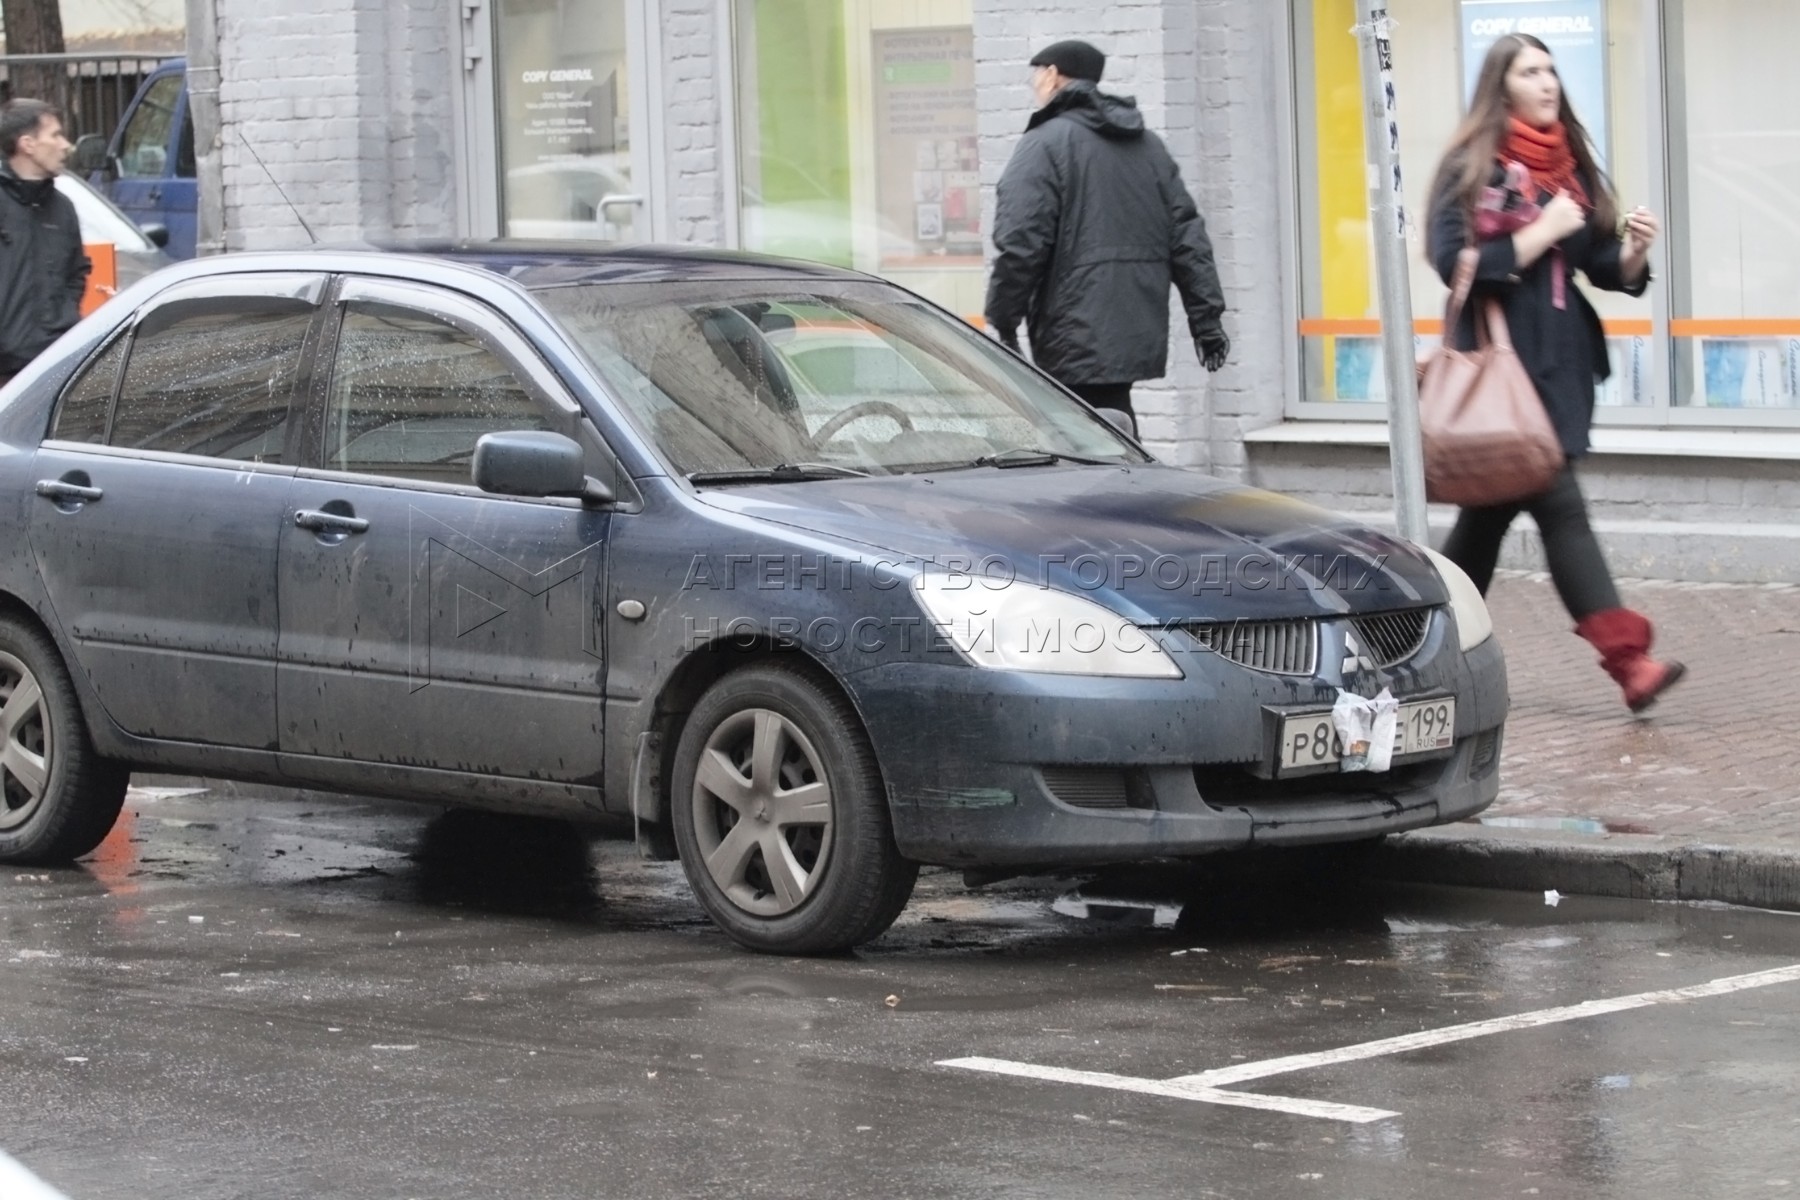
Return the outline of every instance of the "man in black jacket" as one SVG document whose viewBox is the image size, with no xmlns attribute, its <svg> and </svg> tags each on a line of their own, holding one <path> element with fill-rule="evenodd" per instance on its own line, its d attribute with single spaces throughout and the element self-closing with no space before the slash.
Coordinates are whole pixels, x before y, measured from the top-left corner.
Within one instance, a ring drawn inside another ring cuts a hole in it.
<svg viewBox="0 0 1800 1200">
<path fill-rule="evenodd" d="M 20 98 L 0 109 L 0 214 L 0 383 L 12 377 L 76 322 L 91 263 L 83 250 L 78 218 L 72 202 L 55 189 L 55 176 L 62 170 L 71 150 L 57 109 L 40 101 Z"/>
<path fill-rule="evenodd" d="M 1105 56 L 1086 42 L 1066 41 L 1049 46 L 1031 59 L 1036 109 L 999 182 L 993 235 L 996 251 L 986 302 L 986 320 L 1003 343 L 1017 351 L 1019 323 L 1026 322 L 1035 363 L 1091 404 L 1131 412 L 1130 385 L 1165 374 L 1168 349 L 1168 288 L 1172 281 L 1180 292 L 1198 354 L 1209 372 L 1223 367 L 1231 346 L 1220 321 L 1225 305 L 1203 220 L 1162 140 L 1147 130 L 1133 99 L 1098 92 Z"/>
</svg>

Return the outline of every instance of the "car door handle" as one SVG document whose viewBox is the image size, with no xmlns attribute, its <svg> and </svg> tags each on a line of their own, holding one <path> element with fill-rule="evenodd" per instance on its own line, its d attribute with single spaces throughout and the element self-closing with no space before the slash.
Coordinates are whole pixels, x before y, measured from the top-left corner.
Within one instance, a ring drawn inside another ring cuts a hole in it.
<svg viewBox="0 0 1800 1200">
<path fill-rule="evenodd" d="M 104 492 L 100 488 L 75 484 L 57 480 L 39 480 L 35 489 L 38 495 L 52 499 L 65 500 L 97 501 L 102 498 Z"/>
<path fill-rule="evenodd" d="M 159 187 L 152 187 L 146 194 L 146 199 L 152 203 L 159 203 L 162 198 L 162 189 Z"/>
<path fill-rule="evenodd" d="M 294 515 L 294 524 L 301 528 L 317 531 L 357 533 L 365 532 L 369 527 L 369 520 L 335 513 L 313 510 L 297 510 Z"/>
</svg>

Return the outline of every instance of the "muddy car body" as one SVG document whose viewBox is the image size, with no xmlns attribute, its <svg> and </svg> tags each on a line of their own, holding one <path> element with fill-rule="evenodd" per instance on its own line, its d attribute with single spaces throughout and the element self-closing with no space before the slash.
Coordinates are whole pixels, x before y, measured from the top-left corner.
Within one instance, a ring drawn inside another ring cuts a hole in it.
<svg viewBox="0 0 1800 1200">
<path fill-rule="evenodd" d="M 919 863 L 982 868 L 1120 862 L 1260 845 L 1348 841 L 1458 819 L 1492 802 L 1507 701 L 1503 661 L 1479 596 L 1456 568 L 1412 544 L 1275 495 L 1159 463 L 1043 376 L 961 323 L 890 284 L 820 266 L 694 251 L 444 247 L 431 254 L 338 251 L 236 256 L 178 265 L 120 295 L 15 380 L 0 398 L 0 693 L 6 693 L 0 855 L 14 862 L 66 859 L 92 849 L 112 823 L 130 769 L 188 772 L 571 818 L 633 832 L 651 851 L 680 858 L 708 912 L 745 945 L 790 953 L 838 949 L 876 936 L 902 909 Z M 1389 769 L 1347 774 L 1328 716 L 1342 690 L 1371 698 L 1385 689 L 1401 703 Z M 819 356 L 791 371 L 783 354 L 848 347 L 853 382 L 827 384 Z"/>
</svg>

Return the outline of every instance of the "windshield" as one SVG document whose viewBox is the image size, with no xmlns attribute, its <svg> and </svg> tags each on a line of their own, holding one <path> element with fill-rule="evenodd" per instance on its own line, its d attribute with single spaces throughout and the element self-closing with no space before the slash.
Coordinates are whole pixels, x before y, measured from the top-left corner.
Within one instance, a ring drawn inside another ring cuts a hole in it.
<svg viewBox="0 0 1800 1200">
<path fill-rule="evenodd" d="M 1111 427 L 988 339 L 909 294 L 878 283 L 715 281 L 706 283 L 585 285 L 540 290 L 537 296 L 584 351 L 611 390 L 681 474 L 693 475 L 810 467 L 873 474 L 975 466 L 978 460 L 1020 451 L 1110 462 L 1145 462 Z"/>
</svg>

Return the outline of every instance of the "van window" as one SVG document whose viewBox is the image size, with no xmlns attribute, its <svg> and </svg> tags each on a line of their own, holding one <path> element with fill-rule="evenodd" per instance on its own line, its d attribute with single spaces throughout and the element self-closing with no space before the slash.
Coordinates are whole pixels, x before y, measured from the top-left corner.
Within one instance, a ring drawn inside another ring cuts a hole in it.
<svg viewBox="0 0 1800 1200">
<path fill-rule="evenodd" d="M 181 74 L 171 74 L 155 81 L 134 110 L 120 144 L 118 159 L 120 175 L 125 178 L 160 178 L 167 174 L 170 139 L 184 78 Z"/>
</svg>

